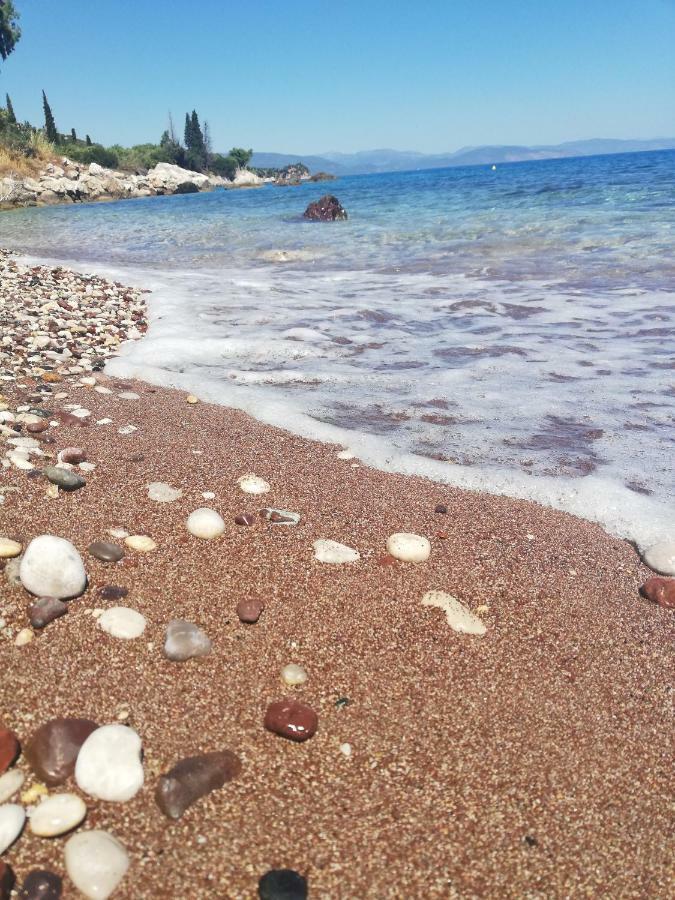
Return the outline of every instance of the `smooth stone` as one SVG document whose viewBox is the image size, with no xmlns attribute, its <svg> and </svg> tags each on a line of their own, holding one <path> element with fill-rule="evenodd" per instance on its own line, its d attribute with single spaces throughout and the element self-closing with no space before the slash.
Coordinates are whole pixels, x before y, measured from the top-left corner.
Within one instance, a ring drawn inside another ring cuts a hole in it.
<svg viewBox="0 0 675 900">
<path fill-rule="evenodd" d="M 437 504 L 435 508 L 435 513 L 442 514 L 447 514 L 448 510 L 447 505 L 443 504 Z"/>
<path fill-rule="evenodd" d="M 165 503 L 171 503 L 181 498 L 183 493 L 181 489 L 177 489 L 166 483 L 158 482 L 153 482 L 147 485 L 148 489 L 148 498 L 156 502 Z"/>
<path fill-rule="evenodd" d="M 25 780 L 24 774 L 18 769 L 11 769 L 0 776 L 0 803 L 4 803 L 19 791 Z"/>
<path fill-rule="evenodd" d="M 80 797 L 71 793 L 64 793 L 47 796 L 33 811 L 29 819 L 29 829 L 34 834 L 43 837 L 53 837 L 61 835 L 71 830 L 81 823 L 85 817 L 87 810 L 86 806 Z"/>
<path fill-rule="evenodd" d="M 332 540 L 321 539 L 314 542 L 313 546 L 315 558 L 320 562 L 330 564 L 340 564 L 354 562 L 360 560 L 360 553 L 354 549 L 348 546 Z"/>
<path fill-rule="evenodd" d="M 302 517 L 297 513 L 286 510 L 274 508 L 265 508 L 260 511 L 260 515 L 272 524 L 287 525 L 298 525 Z"/>
<path fill-rule="evenodd" d="M 431 552 L 431 545 L 427 538 L 411 533 L 394 533 L 387 538 L 386 547 L 389 554 L 400 561 L 418 563 L 426 561 L 429 557 Z"/>
<path fill-rule="evenodd" d="M 77 465 L 85 461 L 87 457 L 86 451 L 82 448 L 76 447 L 67 447 L 60 451 L 57 457 L 59 462 L 68 464 Z"/>
<path fill-rule="evenodd" d="M 251 526 L 255 524 L 255 517 L 249 514 L 242 514 L 236 516 L 234 520 L 235 524 L 242 526 Z"/>
<path fill-rule="evenodd" d="M 656 603 L 661 606 L 667 608 L 675 609 L 675 579 L 671 579 L 659 577 L 652 577 L 645 582 L 640 589 L 642 594 L 651 601 Z"/>
<path fill-rule="evenodd" d="M 62 893 L 62 879 L 55 873 L 45 870 L 32 870 L 25 879 L 19 896 L 21 900 L 60 900 Z"/>
<path fill-rule="evenodd" d="M 140 757 L 141 753 L 141 740 L 137 733 L 129 727 L 117 723 L 103 726 L 90 734 L 83 744 L 77 757 L 75 768 L 75 779 L 80 789 L 91 796 L 108 801 L 124 802 L 132 798 L 143 787 L 144 775 Z"/>
<path fill-rule="evenodd" d="M 59 785 L 66 781 L 74 772 L 77 757 L 83 743 L 99 727 L 95 722 L 84 718 L 54 718 L 40 726 L 32 736 L 24 749 L 25 756 L 31 768 L 40 780 L 51 786 Z"/>
<path fill-rule="evenodd" d="M 74 491 L 86 486 L 86 480 L 76 473 L 67 469 L 54 466 L 48 466 L 43 471 L 44 474 L 52 484 L 56 484 L 60 488 L 65 491 Z"/>
<path fill-rule="evenodd" d="M 257 495 L 263 494 L 269 492 L 271 488 L 270 484 L 263 479 L 254 475 L 247 475 L 239 478 L 237 482 L 242 491 L 250 494 Z"/>
<path fill-rule="evenodd" d="M 248 624 L 253 624 L 257 622 L 264 609 L 264 604 L 260 601 L 256 599 L 243 599 L 237 604 L 236 611 L 237 615 L 241 622 Z"/>
<path fill-rule="evenodd" d="M 20 745 L 17 737 L 13 731 L 0 726 L 0 773 L 4 773 L 17 758 L 20 750 Z"/>
<path fill-rule="evenodd" d="M 203 507 L 192 512 L 187 520 L 186 526 L 188 531 L 194 536 L 201 539 L 208 540 L 215 539 L 224 533 L 225 529 L 225 523 L 221 516 L 214 510 Z"/>
<path fill-rule="evenodd" d="M 26 645 L 32 641 L 34 637 L 34 634 L 32 630 L 28 628 L 22 628 L 15 637 L 14 644 L 20 647 Z"/>
<path fill-rule="evenodd" d="M 16 881 L 15 875 L 11 867 L 0 859 L 0 900 L 9 900 Z"/>
<path fill-rule="evenodd" d="M 205 632 L 192 623 L 182 620 L 172 620 L 167 626 L 164 650 L 165 656 L 172 661 L 182 662 L 195 657 L 199 657 L 209 654 L 213 644 Z"/>
<path fill-rule="evenodd" d="M 446 613 L 447 622 L 453 630 L 460 633 L 483 636 L 487 630 L 484 624 L 472 611 L 453 596 L 444 591 L 428 591 L 422 598 L 422 605 L 442 608 Z"/>
<path fill-rule="evenodd" d="M 123 598 L 128 595 L 129 591 L 128 588 L 114 585 L 107 585 L 99 590 L 99 596 L 106 600 L 118 600 Z"/>
<path fill-rule="evenodd" d="M 33 628 L 41 629 L 56 619 L 66 614 L 68 610 L 68 605 L 61 600 L 51 597 L 41 597 L 27 609 L 30 623 Z"/>
<path fill-rule="evenodd" d="M 170 818 L 177 819 L 181 817 L 188 807 L 202 797 L 214 790 L 218 789 L 238 775 L 241 769 L 241 763 L 238 757 L 232 752 L 225 750 L 187 758 L 180 761 L 166 774 L 159 779 L 155 794 L 156 802 L 164 814 Z"/>
<path fill-rule="evenodd" d="M 264 721 L 265 728 L 281 736 L 297 742 L 304 742 L 314 735 L 318 726 L 318 716 L 311 707 L 298 701 L 285 699 L 268 705 Z"/>
<path fill-rule="evenodd" d="M 82 559 L 73 544 L 62 538 L 51 535 L 41 535 L 30 542 L 22 559 L 20 567 L 20 578 L 23 585 L 29 592 L 39 597 L 53 597 L 57 599 L 65 599 L 80 595 L 86 589 L 87 579 Z"/>
<path fill-rule="evenodd" d="M 22 545 L 18 542 L 5 537 L 0 537 L 0 559 L 9 559 L 14 558 L 20 555 L 22 547 Z"/>
<path fill-rule="evenodd" d="M 281 678 L 284 683 L 289 686 L 295 686 L 303 684 L 307 681 L 308 676 L 306 671 L 302 667 L 297 664 L 292 663 L 283 667 L 281 671 Z"/>
<path fill-rule="evenodd" d="M 128 854 L 122 844 L 110 834 L 101 830 L 92 830 L 78 833 L 72 836 L 65 845 L 65 859 L 66 871 L 77 889 L 89 900 L 105 900 L 113 893 L 124 877 L 130 865 Z"/>
<path fill-rule="evenodd" d="M 0 854 L 4 853 L 16 840 L 19 836 L 24 826 L 26 816 L 23 807 L 17 804 L 5 804 L 0 807 Z"/>
<path fill-rule="evenodd" d="M 269 871 L 259 879 L 258 892 L 260 900 L 305 900 L 308 896 L 308 887 L 306 879 L 297 872 L 289 869 L 275 869 Z"/>
<path fill-rule="evenodd" d="M 140 395 L 132 391 L 125 391 L 118 394 L 118 398 L 128 400 L 136 400 L 140 399 Z"/>
<path fill-rule="evenodd" d="M 97 559 L 104 562 L 117 562 L 125 556 L 123 548 L 110 542 L 101 541 L 90 544 L 88 548 L 88 552 Z"/>
<path fill-rule="evenodd" d="M 156 543 L 149 536 L 143 535 L 129 535 L 125 540 L 125 544 L 130 548 L 138 552 L 150 552 L 156 549 Z"/>
<path fill-rule="evenodd" d="M 147 622 L 144 616 L 137 611 L 127 607 L 117 606 L 105 610 L 98 619 L 98 626 L 113 637 L 121 639 L 130 640 L 140 637 L 145 630 Z"/>
<path fill-rule="evenodd" d="M 675 539 L 664 539 L 650 547 L 644 552 L 643 558 L 645 563 L 652 569 L 662 575 L 675 575 Z"/>
</svg>

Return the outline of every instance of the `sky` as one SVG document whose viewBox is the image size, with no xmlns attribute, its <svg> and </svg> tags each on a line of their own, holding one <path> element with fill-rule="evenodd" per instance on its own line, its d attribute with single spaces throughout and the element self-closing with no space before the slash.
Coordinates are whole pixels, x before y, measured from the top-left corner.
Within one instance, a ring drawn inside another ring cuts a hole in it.
<svg viewBox="0 0 675 900">
<path fill-rule="evenodd" d="M 170 0 L 62 0 L 56 5 L 46 0 L 13 0 L 21 15 L 23 37 L 0 71 L 0 97 L 9 91 L 18 118 L 42 123 L 41 90 L 46 90 L 59 130 L 86 134 L 103 144 L 157 142 L 171 113 L 181 131 L 186 110 L 196 109 L 209 123 L 215 150 L 227 151 L 232 145 L 286 153 L 348 152 L 377 148 L 439 152 L 483 144 L 545 144 L 596 137 L 641 139 L 675 136 L 675 0 L 416 0 L 297 0 L 242 2 L 207 0 L 192 4 Z"/>
</svg>

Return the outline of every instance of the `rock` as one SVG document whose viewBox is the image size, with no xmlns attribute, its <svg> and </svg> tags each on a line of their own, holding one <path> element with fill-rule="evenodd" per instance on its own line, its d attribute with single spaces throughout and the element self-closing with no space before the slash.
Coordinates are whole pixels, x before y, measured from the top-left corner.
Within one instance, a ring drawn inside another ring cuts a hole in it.
<svg viewBox="0 0 675 900">
<path fill-rule="evenodd" d="M 17 736 L 10 730 L 0 726 L 0 774 L 4 773 L 17 758 L 20 751 L 20 746 Z"/>
<path fill-rule="evenodd" d="M 236 612 L 241 622 L 248 624 L 253 624 L 257 622 L 264 608 L 264 604 L 260 600 L 249 598 L 239 601 L 236 608 Z"/>
<path fill-rule="evenodd" d="M 98 619 L 98 626 L 111 636 L 119 639 L 130 640 L 140 637 L 145 630 L 147 622 L 144 616 L 135 610 L 127 607 L 117 606 L 105 610 Z"/>
<path fill-rule="evenodd" d="M 0 559 L 7 559 L 14 558 L 20 555 L 21 551 L 21 544 L 15 541 L 5 537 L 0 537 Z"/>
<path fill-rule="evenodd" d="M 328 221 L 345 220 L 349 217 L 346 211 L 335 196 L 331 195 L 325 195 L 317 201 L 310 203 L 303 214 L 304 218 L 315 221 Z"/>
<path fill-rule="evenodd" d="M 289 869 L 272 869 L 261 877 L 258 884 L 258 892 L 260 900 L 305 900 L 308 896 L 308 887 L 306 879 L 297 872 Z"/>
<path fill-rule="evenodd" d="M 149 536 L 143 535 L 131 535 L 125 539 L 125 543 L 129 548 L 142 553 L 155 551 L 157 545 Z"/>
<path fill-rule="evenodd" d="M 301 521 L 301 516 L 297 513 L 286 510 L 273 508 L 265 508 L 260 510 L 260 516 L 273 524 L 286 525 L 296 525 Z"/>
<path fill-rule="evenodd" d="M 354 549 L 348 546 L 332 540 L 319 539 L 313 543 L 315 558 L 320 562 L 330 564 L 338 564 L 354 562 L 360 560 L 360 553 Z"/>
<path fill-rule="evenodd" d="M 78 490 L 86 485 L 86 480 L 76 473 L 67 469 L 54 466 L 48 466 L 43 471 L 44 474 L 52 484 L 56 484 L 61 489 L 68 492 Z"/>
<path fill-rule="evenodd" d="M 17 804 L 5 804 L 0 807 L 0 854 L 4 853 L 16 840 L 19 836 L 24 826 L 26 816 L 23 807 Z"/>
<path fill-rule="evenodd" d="M 19 896 L 20 900 L 60 900 L 62 893 L 62 879 L 56 874 L 47 870 L 32 870 L 25 879 Z"/>
<path fill-rule="evenodd" d="M 32 630 L 28 628 L 22 628 L 18 633 L 15 638 L 14 642 L 15 646 L 21 647 L 26 645 L 32 641 L 34 637 Z"/>
<path fill-rule="evenodd" d="M 172 661 L 182 662 L 191 658 L 204 656 L 211 652 L 212 644 L 206 633 L 192 623 L 182 620 L 174 620 L 168 623 L 164 648 L 165 656 Z"/>
<path fill-rule="evenodd" d="M 386 548 L 389 554 L 400 561 L 418 563 L 426 561 L 430 557 L 431 547 L 430 542 L 425 537 L 410 533 L 395 533 L 388 538 L 386 544 Z"/>
<path fill-rule="evenodd" d="M 435 508 L 435 513 L 442 514 L 447 514 L 448 510 L 447 506 L 444 504 L 437 504 Z"/>
<path fill-rule="evenodd" d="M 90 795 L 103 800 L 121 802 L 131 799 L 142 787 L 144 780 L 143 768 L 140 760 L 141 750 L 141 740 L 137 733 L 129 727 L 118 724 L 110 724 L 97 729 L 85 740 L 77 757 L 75 768 L 75 779 L 81 790 Z"/>
<path fill-rule="evenodd" d="M 62 601 L 52 597 L 41 597 L 27 609 L 30 623 L 33 628 L 41 629 L 56 619 L 66 614 L 68 610 L 67 604 Z"/>
<path fill-rule="evenodd" d="M 236 525 L 245 526 L 251 526 L 255 524 L 255 517 L 249 514 L 242 514 L 236 516 L 234 520 Z"/>
<path fill-rule="evenodd" d="M 33 834 L 43 837 L 53 837 L 61 835 L 71 830 L 81 823 L 85 817 L 87 811 L 86 806 L 79 796 L 71 793 L 64 793 L 47 796 L 33 811 L 29 819 L 29 829 Z"/>
<path fill-rule="evenodd" d="M 113 893 L 124 877 L 129 867 L 129 858 L 123 845 L 108 833 L 101 830 L 92 830 L 78 833 L 72 836 L 65 845 L 65 859 L 66 871 L 77 889 L 89 900 L 105 900 Z"/>
<path fill-rule="evenodd" d="M 24 774 L 19 770 L 15 768 L 8 771 L 0 776 L 0 804 L 4 803 L 17 793 L 23 784 L 25 779 Z"/>
<path fill-rule="evenodd" d="M 221 516 L 214 510 L 203 507 L 192 512 L 188 518 L 186 525 L 187 529 L 192 535 L 201 539 L 208 540 L 214 539 L 222 535 L 225 530 L 225 523 Z"/>
<path fill-rule="evenodd" d="M 246 475 L 239 478 L 237 482 L 242 491 L 249 494 L 258 495 L 266 493 L 270 491 L 271 487 L 269 483 L 263 479 L 254 475 Z"/>
<path fill-rule="evenodd" d="M 230 751 L 224 750 L 187 758 L 182 760 L 159 779 L 155 794 L 156 802 L 164 814 L 170 818 L 177 819 L 181 817 L 188 807 L 199 799 L 212 791 L 220 788 L 238 775 L 241 769 L 241 763 L 238 757 Z"/>
<path fill-rule="evenodd" d="M 181 498 L 183 493 L 181 489 L 174 488 L 168 484 L 160 482 L 153 482 L 147 485 L 148 489 L 148 498 L 156 502 L 163 503 L 171 503 Z"/>
<path fill-rule="evenodd" d="M 97 723 L 84 718 L 55 718 L 41 725 L 32 736 L 25 748 L 25 756 L 32 770 L 42 781 L 51 786 L 59 785 L 66 781 L 74 772 L 76 760 L 82 744 L 98 727 Z"/>
<path fill-rule="evenodd" d="M 281 736 L 297 742 L 304 742 L 314 735 L 318 726 L 318 717 L 312 708 L 305 704 L 298 701 L 286 699 L 270 704 L 267 709 L 264 721 L 265 728 Z"/>
<path fill-rule="evenodd" d="M 486 633 L 486 626 L 472 611 L 453 596 L 442 591 L 429 591 L 422 598 L 422 605 L 438 607 L 445 610 L 448 624 L 456 632 L 481 636 Z"/>
<path fill-rule="evenodd" d="M 195 405 L 195 404 L 199 403 L 199 399 L 196 395 L 191 394 L 186 397 L 186 402 L 191 405 Z"/>
<path fill-rule="evenodd" d="M 126 587 L 111 585 L 107 585 L 99 590 L 99 595 L 102 599 L 109 600 L 118 600 L 123 598 L 128 595 L 129 591 Z"/>
<path fill-rule="evenodd" d="M 87 457 L 86 452 L 84 449 L 77 447 L 68 447 L 60 451 L 57 458 L 59 462 L 68 464 L 77 465 L 85 461 Z"/>
<path fill-rule="evenodd" d="M 0 859 L 0 900 L 9 900 L 15 883 L 15 875 L 11 867 Z"/>
<path fill-rule="evenodd" d="M 57 599 L 65 599 L 80 595 L 86 588 L 87 580 L 83 562 L 76 548 L 67 540 L 51 535 L 41 535 L 30 542 L 22 559 L 19 572 L 22 584 L 31 593 L 40 597 L 53 597 Z"/>
<path fill-rule="evenodd" d="M 646 550 L 643 556 L 644 562 L 652 569 L 662 575 L 675 575 L 675 538 L 670 538 L 661 541 L 653 545 Z"/>
<path fill-rule="evenodd" d="M 245 168 L 237 168 L 232 182 L 235 187 L 253 187 L 263 184 L 263 179 L 253 172 Z"/>
<path fill-rule="evenodd" d="M 296 686 L 304 684 L 307 680 L 308 677 L 306 672 L 302 667 L 297 664 L 292 663 L 285 665 L 281 671 L 281 678 L 284 684 L 291 686 Z"/>
<path fill-rule="evenodd" d="M 658 604 L 663 607 L 668 608 L 675 609 L 675 579 L 671 579 L 658 577 L 651 577 L 641 587 L 641 592 L 647 599 Z"/>
<path fill-rule="evenodd" d="M 97 559 L 104 562 L 119 562 L 124 556 L 124 550 L 119 546 L 109 542 L 102 541 L 90 544 L 88 548 L 88 552 Z"/>
</svg>

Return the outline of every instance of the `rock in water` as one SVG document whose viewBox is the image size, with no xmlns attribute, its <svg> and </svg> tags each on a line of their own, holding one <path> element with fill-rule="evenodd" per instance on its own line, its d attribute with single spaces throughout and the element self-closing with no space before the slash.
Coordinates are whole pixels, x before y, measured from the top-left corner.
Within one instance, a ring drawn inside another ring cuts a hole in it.
<svg viewBox="0 0 675 900">
<path fill-rule="evenodd" d="M 341 543 L 331 540 L 320 539 L 314 542 L 315 558 L 320 562 L 330 564 L 340 564 L 358 561 L 361 558 L 359 552 Z"/>
<path fill-rule="evenodd" d="M 64 599 L 78 596 L 86 589 L 87 578 L 82 560 L 73 544 L 62 538 L 50 535 L 42 535 L 31 540 L 21 561 L 19 572 L 20 579 L 24 587 L 32 594 L 43 597 L 53 597 L 57 599 Z"/>
<path fill-rule="evenodd" d="M 456 632 L 481 636 L 486 633 L 486 626 L 472 611 L 453 596 L 444 591 L 428 591 L 422 598 L 422 605 L 438 607 L 445 611 L 448 624 Z"/>
<path fill-rule="evenodd" d="M 269 705 L 264 720 L 264 724 L 267 729 L 281 736 L 297 742 L 304 742 L 314 735 L 318 726 L 318 717 L 312 708 L 305 704 L 294 700 L 282 700 Z"/>
<path fill-rule="evenodd" d="M 28 615 L 32 627 L 39 629 L 44 627 L 55 619 L 65 615 L 68 610 L 67 604 L 62 601 L 52 597 L 41 597 L 28 608 Z"/>
<path fill-rule="evenodd" d="M 297 872 L 289 869 L 278 869 L 269 871 L 259 879 L 258 892 L 260 900 L 305 900 L 308 896 L 308 888 L 306 879 Z"/>
<path fill-rule="evenodd" d="M 25 749 L 25 755 L 31 768 L 40 780 L 51 786 L 62 784 L 73 774 L 77 757 L 81 747 L 85 741 L 99 726 L 94 722 L 83 718 L 55 718 L 41 725 L 30 739 Z"/>
<path fill-rule="evenodd" d="M 53 837 L 61 835 L 73 829 L 83 821 L 87 811 L 86 806 L 79 796 L 71 793 L 48 795 L 33 811 L 29 820 L 29 827 L 31 832 L 42 837 Z"/>
<path fill-rule="evenodd" d="M 410 533 L 395 533 L 388 538 L 386 544 L 386 549 L 391 556 L 401 561 L 417 563 L 424 562 L 429 558 L 431 550 L 431 545 L 427 538 L 422 536 Z"/>
<path fill-rule="evenodd" d="M 187 758 L 182 760 L 159 779 L 155 795 L 157 803 L 164 814 L 170 818 L 177 819 L 181 817 L 188 807 L 199 799 L 212 791 L 220 788 L 228 781 L 236 777 L 241 769 L 241 763 L 238 757 L 230 751 L 224 750 Z"/>
<path fill-rule="evenodd" d="M 82 831 L 69 839 L 65 846 L 65 862 L 67 873 L 79 891 L 90 900 L 105 900 L 114 892 L 129 868 L 129 860 L 125 847 L 111 835 L 101 830 Z"/>
<path fill-rule="evenodd" d="M 62 879 L 54 873 L 46 870 L 33 870 L 26 876 L 19 896 L 21 900 L 60 900 L 62 893 Z"/>
<path fill-rule="evenodd" d="M 5 804 L 0 807 L 0 854 L 4 853 L 14 842 L 20 834 L 23 828 L 25 821 L 25 812 L 22 806 L 15 804 Z"/>
<path fill-rule="evenodd" d="M 662 575 L 675 575 L 675 539 L 671 538 L 660 541 L 646 550 L 643 557 L 646 564 L 652 569 Z"/>
<path fill-rule="evenodd" d="M 335 196 L 331 195 L 325 195 L 317 201 L 310 203 L 303 214 L 304 218 L 315 221 L 328 221 L 345 220 L 349 217 L 346 211 Z"/>
<path fill-rule="evenodd" d="M 106 609 L 98 619 L 98 626 L 113 637 L 120 639 L 129 640 L 135 639 L 141 636 L 145 630 L 147 622 L 144 616 L 135 610 L 126 607 L 119 606 Z"/>
<path fill-rule="evenodd" d="M 20 748 L 19 742 L 17 736 L 10 730 L 0 726 L 0 774 L 6 771 L 18 756 Z"/>
<path fill-rule="evenodd" d="M 208 540 L 215 539 L 224 533 L 225 529 L 225 523 L 221 516 L 213 509 L 205 508 L 199 508 L 191 513 L 187 520 L 186 526 L 188 531 L 193 535 L 201 539 Z"/>
<path fill-rule="evenodd" d="M 206 633 L 192 623 L 182 620 L 172 620 L 167 627 L 164 651 L 167 658 L 173 661 L 182 662 L 192 658 L 206 655 L 211 652 L 212 644 Z"/>
<path fill-rule="evenodd" d="M 129 727 L 118 724 L 110 724 L 97 729 L 84 742 L 78 755 L 75 767 L 75 778 L 78 785 L 85 793 L 103 800 L 122 802 L 131 799 L 142 787 L 144 780 L 143 768 L 140 760 L 141 748 L 141 740 L 137 733 Z"/>
<path fill-rule="evenodd" d="M 44 469 L 44 474 L 52 484 L 56 484 L 61 489 L 68 492 L 78 490 L 86 485 L 86 480 L 76 473 L 64 468 L 49 466 Z"/>
</svg>

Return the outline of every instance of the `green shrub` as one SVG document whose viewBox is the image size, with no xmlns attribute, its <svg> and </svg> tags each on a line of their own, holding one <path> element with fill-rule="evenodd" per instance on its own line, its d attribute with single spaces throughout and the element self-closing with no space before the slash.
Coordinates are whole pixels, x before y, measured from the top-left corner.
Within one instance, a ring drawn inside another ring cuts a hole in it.
<svg viewBox="0 0 675 900">
<path fill-rule="evenodd" d="M 220 154 L 215 154 L 211 157 L 209 167 L 212 172 L 222 177 L 232 180 L 238 167 L 238 162 L 233 156 L 229 155 L 227 157 Z"/>
<path fill-rule="evenodd" d="M 118 164 L 118 155 L 111 149 L 106 148 L 99 144 L 94 144 L 90 146 L 79 144 L 68 143 L 59 145 L 58 144 L 57 151 L 72 160 L 87 165 L 91 163 L 96 163 L 107 168 L 117 168 Z"/>
</svg>

